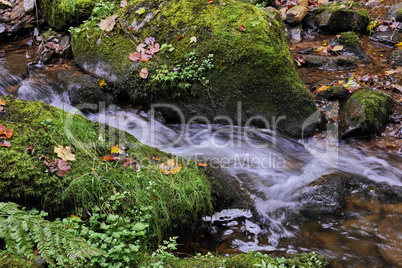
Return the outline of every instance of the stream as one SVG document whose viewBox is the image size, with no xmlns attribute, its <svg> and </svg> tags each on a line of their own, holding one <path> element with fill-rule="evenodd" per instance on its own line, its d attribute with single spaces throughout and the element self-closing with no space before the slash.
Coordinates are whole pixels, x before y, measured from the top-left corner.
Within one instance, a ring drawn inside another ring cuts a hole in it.
<svg viewBox="0 0 402 268">
<path fill-rule="evenodd" d="M 387 152 L 363 143 L 339 142 L 335 134 L 336 125 L 330 125 L 324 137 L 315 137 L 305 140 L 296 140 L 283 137 L 270 130 L 213 124 L 197 124 L 165 125 L 153 119 L 149 113 L 141 112 L 129 107 L 108 106 L 99 113 L 86 115 L 90 120 L 108 124 L 131 133 L 144 143 L 176 155 L 218 166 L 231 176 L 244 197 L 253 205 L 251 210 L 227 209 L 203 218 L 207 227 L 201 234 L 186 234 L 182 242 L 192 244 L 185 249 L 190 253 L 201 252 L 216 252 L 222 254 L 229 254 L 238 252 L 259 251 L 276 255 L 291 253 L 314 251 L 327 257 L 333 267 L 401 267 L 402 245 L 401 232 L 402 203 L 386 197 L 402 192 L 402 168 L 400 154 Z M 52 86 L 56 66 L 28 66 L 29 51 L 25 48 L 8 51 L 7 57 L 0 58 L 0 95 L 11 94 L 26 100 L 41 100 L 70 112 L 78 112 L 69 103 L 68 95 L 55 91 Z M 72 65 L 67 68 L 76 68 Z"/>
</svg>

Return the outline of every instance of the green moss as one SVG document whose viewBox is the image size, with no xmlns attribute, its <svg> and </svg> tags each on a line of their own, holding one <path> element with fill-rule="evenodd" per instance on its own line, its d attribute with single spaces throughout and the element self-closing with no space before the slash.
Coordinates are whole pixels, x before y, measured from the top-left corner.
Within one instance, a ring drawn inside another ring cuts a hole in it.
<svg viewBox="0 0 402 268">
<path fill-rule="evenodd" d="M 79 24 L 83 19 L 89 17 L 95 5 L 95 1 L 89 0 L 60 0 L 62 1 L 54 0 L 39 0 L 38 5 L 43 14 L 44 18 L 46 19 L 51 27 L 57 30 L 65 29 L 70 26 Z"/>
<path fill-rule="evenodd" d="M 397 22 L 398 21 L 401 22 L 402 20 L 402 8 L 398 8 L 400 9 L 397 9 L 395 13 L 396 14 L 395 18 Z"/>
<path fill-rule="evenodd" d="M 359 47 L 360 45 L 360 43 L 358 35 L 354 32 L 344 32 L 340 34 L 341 36 L 341 43 L 347 46 L 354 47 Z"/>
<path fill-rule="evenodd" d="M 149 222 L 151 230 L 149 234 L 150 238 L 161 238 L 173 228 L 184 228 L 194 226 L 200 217 L 211 211 L 211 185 L 195 163 L 175 157 L 176 162 L 183 166 L 183 170 L 174 175 L 163 175 L 157 165 L 173 157 L 154 148 L 142 144 L 128 133 L 101 125 L 95 125 L 82 116 L 70 114 L 41 102 L 31 102 L 5 97 L 7 104 L 4 111 L 0 115 L 0 123 L 14 131 L 13 137 L 9 140 L 12 146 L 8 148 L 0 147 L 0 201 L 14 201 L 24 206 L 33 207 L 51 212 L 54 217 L 63 213 L 74 213 L 84 217 L 87 211 L 115 192 L 126 191 L 130 193 L 126 205 L 130 208 L 149 208 L 151 215 Z M 50 159 L 58 158 L 53 148 L 59 145 L 71 147 L 76 160 L 67 162 L 73 168 L 62 177 L 55 176 L 44 163 L 44 156 Z M 124 157 L 128 157 L 137 161 L 142 168 L 137 172 L 123 166 L 123 161 L 113 162 L 102 161 L 99 157 L 110 154 L 110 148 L 117 144 L 126 148 Z M 24 150 L 31 145 L 36 152 L 32 155 Z M 150 156 L 157 156 L 162 159 L 156 162 Z"/>
<path fill-rule="evenodd" d="M 36 268 L 43 267 L 42 265 L 34 262 L 34 261 L 23 258 L 19 256 L 16 256 L 8 252 L 4 251 L 0 251 L 0 267 L 5 268 Z"/>
<path fill-rule="evenodd" d="M 211 255 L 199 256 L 192 258 L 179 259 L 171 260 L 165 263 L 164 267 L 187 268 L 193 267 L 204 268 L 220 267 L 233 268 L 244 268 L 267 267 L 298 267 L 321 268 L 327 267 L 328 263 L 325 258 L 314 253 L 295 254 L 291 256 L 278 258 L 267 256 L 269 255 L 253 252 L 246 254 L 239 254 L 226 257 L 222 256 L 215 256 Z M 150 267 L 152 260 L 140 267 Z"/>
<path fill-rule="evenodd" d="M 72 32 L 72 45 L 74 55 L 79 65 L 98 76 L 117 82 L 119 91 L 129 95 L 134 102 L 150 102 L 172 100 L 176 95 L 180 101 L 201 103 L 223 108 L 232 119 L 237 111 L 237 103 L 241 102 L 250 114 L 260 114 L 267 117 L 285 115 L 288 121 L 282 120 L 282 129 L 287 128 L 288 132 L 300 133 L 300 123 L 316 109 L 309 93 L 299 78 L 289 52 L 281 23 L 263 10 L 246 3 L 227 0 L 209 4 L 194 0 L 166 1 L 154 1 L 133 0 L 124 8 L 118 10 L 118 24 L 112 32 L 106 34 L 95 25 L 100 21 L 93 20 L 85 23 Z M 196 81 L 184 90 L 176 87 L 175 83 L 155 83 L 154 75 L 160 73 L 161 69 L 171 71 L 176 67 L 185 68 L 188 64 L 189 56 L 192 51 L 196 54 L 200 62 L 206 60 L 210 54 L 214 54 L 213 61 L 214 68 L 204 74 L 206 80 Z M 130 62 L 128 57 L 147 36 L 154 36 L 157 43 L 170 45 L 175 50 L 164 49 L 154 55 L 149 62 Z M 149 79 L 142 79 L 139 75 L 140 69 L 148 67 Z M 136 12 L 140 7 L 145 9 L 144 15 Z M 194 35 L 197 39 L 196 43 L 189 41 Z M 129 31 L 132 26 L 138 31 Z M 207 87 L 203 81 L 210 81 Z"/>
</svg>

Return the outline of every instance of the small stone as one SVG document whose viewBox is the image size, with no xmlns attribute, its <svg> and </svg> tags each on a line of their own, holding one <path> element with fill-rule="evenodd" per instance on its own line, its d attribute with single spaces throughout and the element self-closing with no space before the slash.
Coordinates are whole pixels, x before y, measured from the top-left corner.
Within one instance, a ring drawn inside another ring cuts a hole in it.
<svg viewBox="0 0 402 268">
<path fill-rule="evenodd" d="M 402 65 L 402 50 L 395 50 L 391 53 L 390 58 L 390 60 L 395 62 L 395 64 L 400 65 Z"/>
</svg>

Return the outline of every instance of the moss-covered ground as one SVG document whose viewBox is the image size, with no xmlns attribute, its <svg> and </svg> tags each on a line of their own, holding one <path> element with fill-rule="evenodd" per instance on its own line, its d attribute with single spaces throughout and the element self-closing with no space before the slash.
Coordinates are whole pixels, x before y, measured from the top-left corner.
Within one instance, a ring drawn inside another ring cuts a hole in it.
<svg viewBox="0 0 402 268">
<path fill-rule="evenodd" d="M 105 126 L 96 125 L 79 115 L 70 114 L 41 102 L 31 102 L 7 97 L 3 97 L 7 104 L 0 114 L 0 123 L 15 132 L 9 141 L 12 147 L 0 147 L 0 201 L 14 201 L 23 206 L 32 207 L 50 212 L 54 216 L 67 216 L 72 213 L 85 218 L 92 207 L 101 203 L 100 198 L 104 199 L 117 192 L 127 191 L 129 195 L 124 205 L 128 208 L 148 208 L 152 215 L 149 220 L 151 238 L 159 240 L 175 226 L 186 228 L 193 226 L 199 218 L 212 210 L 210 183 L 202 172 L 198 170 L 196 163 L 186 161 L 175 157 L 176 164 L 182 165 L 182 170 L 176 174 L 163 174 L 157 165 L 174 157 L 154 148 L 144 145 L 127 133 Z M 57 176 L 58 171 L 52 174 L 44 162 L 47 158 L 53 160 L 58 158 L 53 149 L 58 146 L 70 146 L 76 161 L 67 161 L 71 169 L 62 177 Z M 111 153 L 111 148 L 117 144 L 126 149 L 120 161 L 104 161 L 99 158 Z M 126 157 L 135 160 L 141 168 L 137 171 L 132 167 L 124 167 L 123 162 Z"/>
</svg>

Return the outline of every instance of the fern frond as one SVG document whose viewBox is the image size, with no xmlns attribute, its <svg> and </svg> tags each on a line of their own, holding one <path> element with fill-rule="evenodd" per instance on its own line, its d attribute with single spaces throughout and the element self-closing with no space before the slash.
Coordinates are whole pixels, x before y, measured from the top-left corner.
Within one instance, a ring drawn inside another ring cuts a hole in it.
<svg viewBox="0 0 402 268">
<path fill-rule="evenodd" d="M 20 210 L 18 204 L 12 203 L 0 203 L 0 238 L 4 239 L 7 249 L 14 254 L 19 254 L 31 259 L 35 257 L 34 250 L 35 245 L 39 252 L 49 265 L 54 266 L 63 266 L 63 267 L 76 265 L 84 260 L 104 253 L 90 245 L 83 239 L 74 235 L 64 226 L 48 221 L 37 215 L 33 215 L 23 210 Z"/>
</svg>

